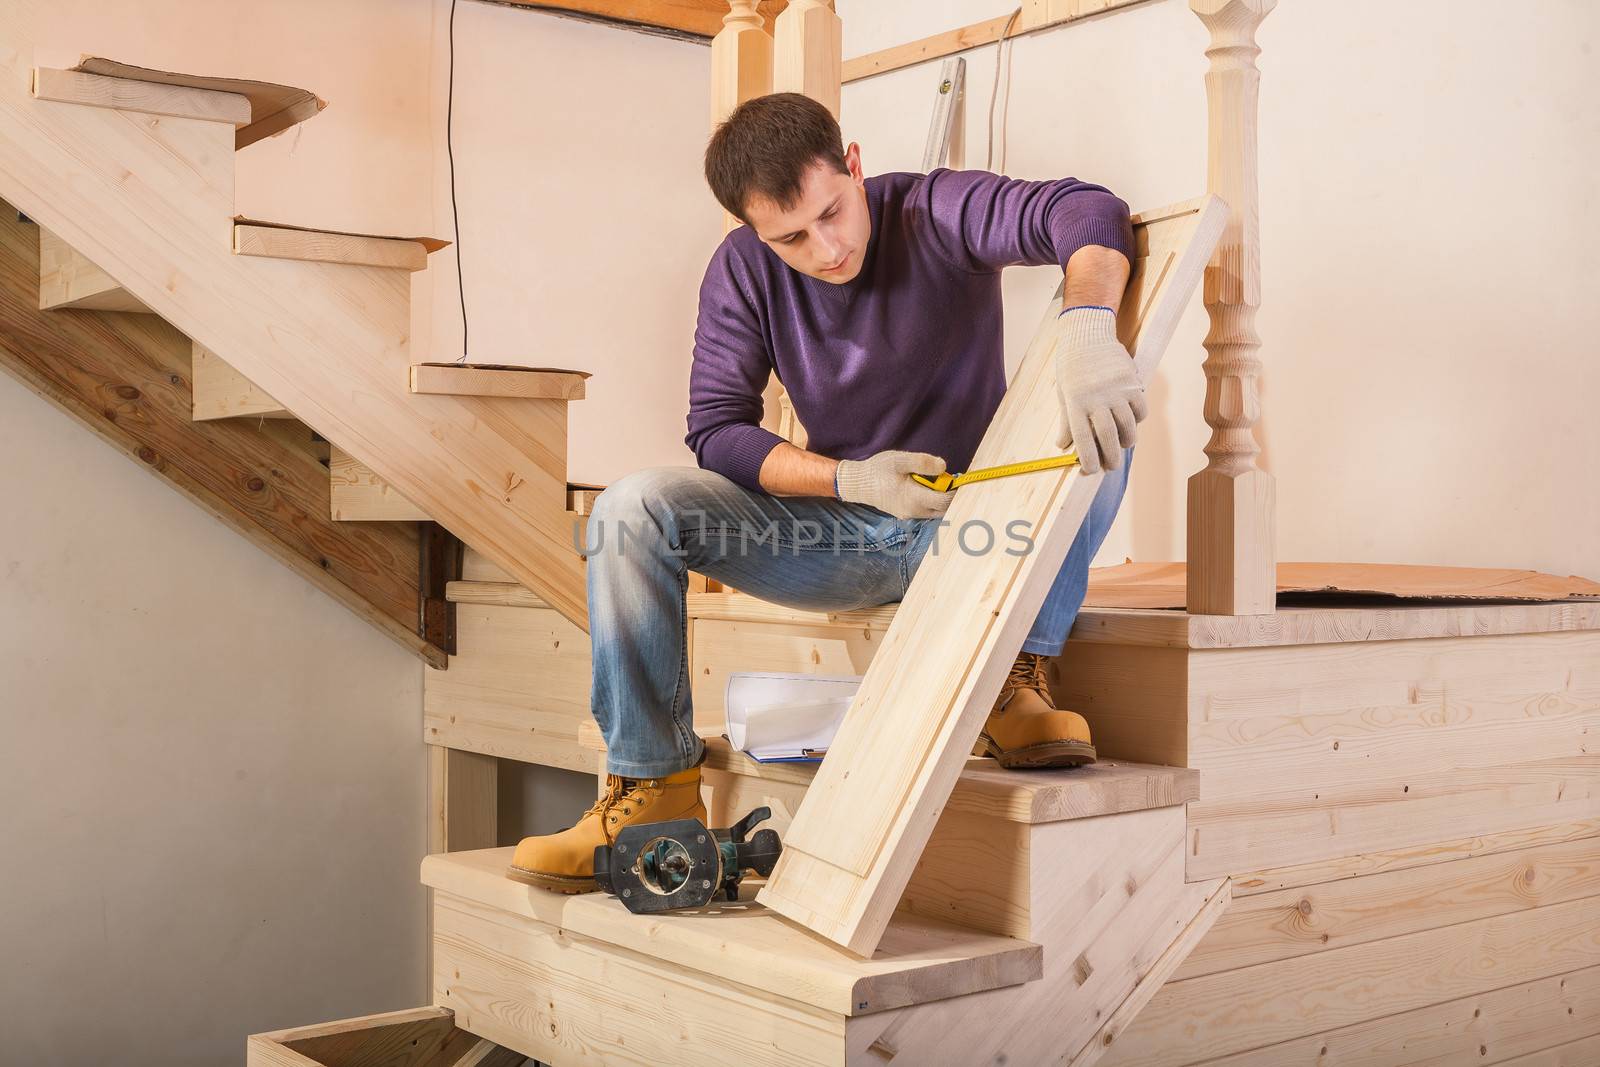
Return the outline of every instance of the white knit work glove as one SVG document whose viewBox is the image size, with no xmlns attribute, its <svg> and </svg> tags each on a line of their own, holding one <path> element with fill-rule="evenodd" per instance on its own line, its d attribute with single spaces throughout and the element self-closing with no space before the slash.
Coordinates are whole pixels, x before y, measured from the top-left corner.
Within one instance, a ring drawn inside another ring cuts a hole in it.
<svg viewBox="0 0 1600 1067">
<path fill-rule="evenodd" d="M 835 481 L 837 496 L 843 501 L 864 504 L 901 519 L 932 518 L 944 514 L 954 494 L 938 492 L 916 482 L 909 476 L 914 473 L 932 476 L 945 472 L 945 460 L 929 454 L 890 450 L 877 453 L 864 460 L 841 460 L 837 467 Z"/>
<path fill-rule="evenodd" d="M 1082 472 L 1089 474 L 1120 467 L 1124 449 L 1133 447 L 1137 434 L 1136 424 L 1148 414 L 1145 395 L 1128 352 L 1116 336 L 1116 314 L 1107 307 L 1073 307 L 1060 315 L 1054 361 L 1061 416 L 1058 444 L 1063 450 L 1076 449 Z"/>
</svg>

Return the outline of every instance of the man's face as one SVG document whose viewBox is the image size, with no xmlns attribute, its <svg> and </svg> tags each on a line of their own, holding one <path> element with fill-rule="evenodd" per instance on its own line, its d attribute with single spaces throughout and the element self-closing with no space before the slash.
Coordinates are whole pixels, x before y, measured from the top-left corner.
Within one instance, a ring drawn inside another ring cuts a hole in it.
<svg viewBox="0 0 1600 1067">
<path fill-rule="evenodd" d="M 757 235 L 792 269 L 826 282 L 843 284 L 855 278 L 860 271 L 871 230 L 858 144 L 851 142 L 844 156 L 850 173 L 842 175 L 824 162 L 816 162 L 803 176 L 799 198 L 786 209 L 765 198 L 754 198 L 746 204 L 747 221 Z"/>
</svg>

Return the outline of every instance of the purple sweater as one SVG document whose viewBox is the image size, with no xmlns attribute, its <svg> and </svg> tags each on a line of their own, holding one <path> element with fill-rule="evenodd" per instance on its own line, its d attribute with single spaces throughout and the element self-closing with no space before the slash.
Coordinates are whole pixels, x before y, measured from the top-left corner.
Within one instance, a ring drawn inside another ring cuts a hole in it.
<svg viewBox="0 0 1600 1067">
<path fill-rule="evenodd" d="M 729 232 L 713 256 L 701 286 L 685 439 L 701 466 L 759 492 L 758 470 L 781 438 L 760 426 L 763 387 L 774 370 L 809 435 L 808 450 L 837 459 L 861 459 L 888 448 L 941 455 L 954 473 L 967 467 L 1005 391 L 1000 270 L 1008 265 L 1064 265 L 1077 248 L 1098 244 L 1132 254 L 1132 233 L 1126 204 L 1103 188 L 1070 178 L 1036 183 L 985 172 L 936 170 L 930 174 L 890 173 L 865 179 L 872 229 L 861 270 L 850 282 L 838 286 L 793 271 L 745 225 Z"/>
</svg>

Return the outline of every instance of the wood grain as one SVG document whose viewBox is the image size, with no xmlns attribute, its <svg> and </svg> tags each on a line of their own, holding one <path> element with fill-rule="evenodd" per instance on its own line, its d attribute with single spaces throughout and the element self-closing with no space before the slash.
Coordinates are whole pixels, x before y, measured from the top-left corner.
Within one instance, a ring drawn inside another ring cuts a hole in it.
<svg viewBox="0 0 1600 1067">
<path fill-rule="evenodd" d="M 32 93 L 37 99 L 116 109 L 138 111 L 161 116 L 180 117 L 228 123 L 236 127 L 247 126 L 251 120 L 251 105 L 246 97 L 233 93 L 109 77 L 79 71 L 41 68 L 34 71 Z"/>
<path fill-rule="evenodd" d="M 225 418 L 248 417 L 275 419 L 292 419 L 293 415 L 215 354 L 197 343 L 192 346 L 193 419 L 200 421 Z"/>
<path fill-rule="evenodd" d="M 301 438 L 265 434 L 242 422 L 191 422 L 190 341 L 156 316 L 77 311 L 44 312 L 37 309 L 38 231 L 7 210 L 0 219 L 0 314 L 8 328 L 0 338 L 0 362 L 12 376 L 194 501 L 197 505 L 312 582 L 407 649 L 442 668 L 445 656 L 414 633 L 417 608 L 417 542 L 414 528 L 338 526 L 328 517 L 328 477 L 306 432 Z"/>
<path fill-rule="evenodd" d="M 39 250 L 40 266 L 38 307 L 42 310 L 74 308 L 78 309 L 146 313 L 150 310 L 125 291 L 117 282 L 51 232 L 39 228 Z"/>
</svg>

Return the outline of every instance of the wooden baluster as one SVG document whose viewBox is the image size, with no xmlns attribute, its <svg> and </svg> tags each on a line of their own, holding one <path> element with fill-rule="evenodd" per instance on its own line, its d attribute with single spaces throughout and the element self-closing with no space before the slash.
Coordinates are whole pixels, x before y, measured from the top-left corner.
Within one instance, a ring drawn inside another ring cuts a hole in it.
<svg viewBox="0 0 1600 1067">
<path fill-rule="evenodd" d="M 1260 417 L 1258 335 L 1254 326 L 1260 291 L 1257 170 L 1258 53 L 1254 32 L 1278 0 L 1190 0 L 1190 6 L 1210 32 L 1208 94 L 1208 190 L 1222 197 L 1231 208 L 1229 223 L 1205 276 L 1204 299 L 1211 325 L 1206 340 L 1204 418 L 1213 431 L 1206 448 L 1207 466 L 1188 480 L 1187 529 L 1187 604 L 1189 613 L 1221 615 L 1269 614 L 1275 610 L 1275 481 L 1255 464 L 1259 448 L 1253 429 Z"/>
<path fill-rule="evenodd" d="M 842 65 L 841 20 L 834 10 L 832 0 L 791 0 L 775 21 L 774 91 L 802 93 L 824 104 L 836 118 L 840 112 Z"/>
<path fill-rule="evenodd" d="M 753 97 L 772 92 L 773 38 L 766 32 L 764 20 L 757 8 L 757 0 L 729 0 L 730 12 L 723 18 L 724 26 L 711 41 L 711 125 L 714 129 L 739 104 Z"/>
</svg>

